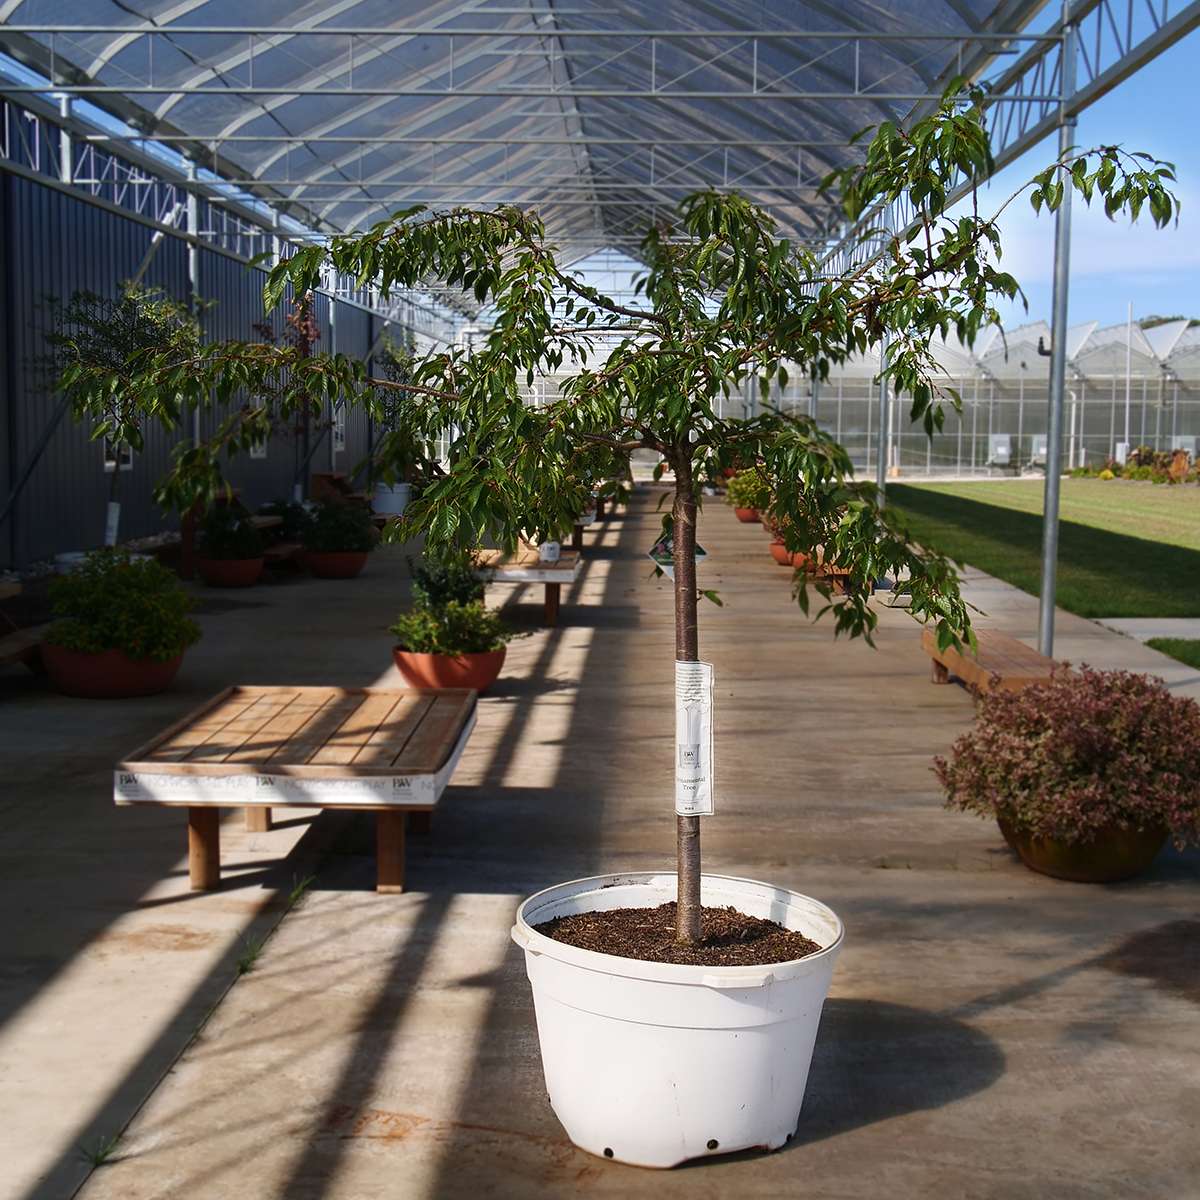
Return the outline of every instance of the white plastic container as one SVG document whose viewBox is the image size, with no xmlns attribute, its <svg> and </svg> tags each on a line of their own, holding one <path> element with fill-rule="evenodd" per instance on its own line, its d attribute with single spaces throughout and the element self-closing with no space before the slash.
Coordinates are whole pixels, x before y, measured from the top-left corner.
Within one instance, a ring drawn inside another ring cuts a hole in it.
<svg viewBox="0 0 1200 1200">
<path fill-rule="evenodd" d="M 411 484 L 404 481 L 393 486 L 382 484 L 376 486 L 372 504 L 374 512 L 381 515 L 402 516 L 411 498 Z"/>
<path fill-rule="evenodd" d="M 558 541 L 541 542 L 538 546 L 538 553 L 539 561 L 545 563 L 555 563 L 559 561 L 561 556 L 561 543 Z"/>
<path fill-rule="evenodd" d="M 571 947 L 537 933 L 533 927 L 555 917 L 605 909 L 651 907 L 676 899 L 676 875 L 643 872 L 581 879 L 541 891 L 521 904 L 511 936 L 524 951 L 533 994 L 545 1077 L 551 1105 L 574 1144 L 594 1154 L 634 1165 L 667 1168 L 692 1158 L 758 1147 L 775 1150 L 796 1131 L 822 1007 L 843 938 L 842 922 L 828 907 L 799 893 L 750 880 L 707 875 L 702 878 L 702 904 L 729 906 L 802 932 L 824 948 L 806 959 L 754 967 L 706 967 L 645 962 Z"/>
</svg>

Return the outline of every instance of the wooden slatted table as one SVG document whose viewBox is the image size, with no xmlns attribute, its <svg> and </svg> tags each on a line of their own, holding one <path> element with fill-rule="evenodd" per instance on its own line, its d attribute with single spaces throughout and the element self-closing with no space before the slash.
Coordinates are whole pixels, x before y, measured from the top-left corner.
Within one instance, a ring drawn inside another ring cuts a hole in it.
<svg viewBox="0 0 1200 1200">
<path fill-rule="evenodd" d="M 928 626 L 922 630 L 922 647 L 932 658 L 932 678 L 935 683 L 947 683 L 952 674 L 983 692 L 996 687 L 1003 690 L 1016 691 L 1032 684 L 1049 680 L 1057 663 L 1012 637 L 996 630 L 976 629 L 978 651 L 974 655 L 965 644 L 961 652 L 952 646 L 943 651 L 938 649 L 935 629 Z"/>
<path fill-rule="evenodd" d="M 207 890 L 219 886 L 219 809 L 232 806 L 268 814 L 272 808 L 311 807 L 369 810 L 377 813 L 377 891 L 398 893 L 404 889 L 405 814 L 432 812 L 452 774 L 475 724 L 476 693 L 469 689 L 422 690 L 236 686 L 228 688 L 133 752 L 114 769 L 114 800 L 117 805 L 145 804 L 184 807 L 188 810 L 189 867 L 192 889 Z"/>
<path fill-rule="evenodd" d="M 557 623 L 562 585 L 572 583 L 579 577 L 582 567 L 582 554 L 575 550 L 562 550 L 558 561 L 553 563 L 542 562 L 535 548 L 523 547 L 514 556 L 508 557 L 499 550 L 484 550 L 477 552 L 477 573 L 487 581 L 541 583 L 545 585 L 544 604 L 544 625 L 553 626 Z"/>
</svg>

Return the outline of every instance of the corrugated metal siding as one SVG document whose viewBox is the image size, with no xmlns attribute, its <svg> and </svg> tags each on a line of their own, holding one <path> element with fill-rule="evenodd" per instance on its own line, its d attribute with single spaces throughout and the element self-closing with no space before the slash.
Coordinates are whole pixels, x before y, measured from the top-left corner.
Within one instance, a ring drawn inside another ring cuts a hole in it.
<svg viewBox="0 0 1200 1200">
<path fill-rule="evenodd" d="M 67 298 L 78 289 L 112 295 L 120 281 L 134 277 L 150 246 L 152 231 L 142 224 L 124 219 L 24 178 L 6 175 L 8 297 L 11 305 L 11 361 L 13 385 L 8 396 L 12 461 L 18 471 L 30 456 L 59 405 L 43 366 L 51 314 L 47 304 L 49 297 Z M 76 426 L 68 414 L 62 421 L 9 518 L 15 523 L 9 541 L 18 564 L 45 557 L 60 550 L 94 546 L 102 541 L 109 482 L 100 443 L 89 441 L 90 430 Z M 145 452 L 135 457 L 132 471 L 121 473 L 122 535 L 141 536 L 163 528 L 163 522 L 151 498 L 152 489 L 167 467 L 175 434 L 154 428 L 147 431 Z M 162 238 L 142 280 L 182 300 L 187 294 L 185 248 L 179 241 Z"/>
<path fill-rule="evenodd" d="M 0 456 L 0 503 L 4 500 L 59 404 L 39 361 L 50 322 L 46 297 L 66 298 L 81 288 L 112 295 L 122 281 L 135 276 L 151 243 L 152 229 L 51 187 L 8 173 L 0 173 L 5 198 L 0 208 L 6 252 L 0 258 L 5 286 L 0 289 L 0 336 L 4 341 L 5 369 L 0 375 L 0 425 L 8 440 L 8 453 Z M 21 566 L 64 550 L 94 547 L 102 542 L 109 476 L 103 471 L 102 448 L 67 416 L 58 428 L 0 536 L 0 558 Z M 355 409 L 346 413 L 346 447 L 334 456 L 327 415 L 312 422 L 310 465 L 303 471 L 303 445 L 298 430 L 282 430 L 272 438 L 265 459 L 242 458 L 228 465 L 227 475 L 250 506 L 291 494 L 296 479 L 324 469 L 352 473 L 369 453 L 371 434 L 365 413 Z M 216 251 L 199 251 L 199 296 L 212 302 L 202 317 L 207 338 L 255 338 L 254 323 L 263 320 L 262 291 L 265 274 Z M 163 514 L 153 502 L 152 489 L 168 468 L 172 446 L 193 434 L 190 417 L 179 431 L 149 430 L 144 451 L 121 477 L 122 537 L 144 536 L 177 525 L 174 514 Z M 331 297 L 319 295 L 314 306 L 320 334 L 316 347 L 366 359 L 382 326 L 380 320 L 356 306 L 337 302 L 336 331 L 330 328 Z M 184 301 L 188 297 L 187 246 L 169 235 L 160 240 L 142 281 Z M 201 437 L 215 430 L 219 414 L 202 413 Z M 273 328 L 280 334 L 285 322 L 281 311 L 270 315 Z"/>
</svg>

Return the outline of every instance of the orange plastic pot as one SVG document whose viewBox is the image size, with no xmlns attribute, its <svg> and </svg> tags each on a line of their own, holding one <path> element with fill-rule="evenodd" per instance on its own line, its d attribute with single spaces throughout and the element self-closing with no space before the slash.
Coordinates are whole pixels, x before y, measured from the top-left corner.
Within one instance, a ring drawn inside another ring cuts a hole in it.
<svg viewBox="0 0 1200 1200">
<path fill-rule="evenodd" d="M 393 659 L 398 670 L 409 686 L 425 688 L 471 688 L 481 693 L 492 685 L 498 677 L 506 657 L 506 646 L 495 651 L 454 656 L 408 652 L 393 646 Z"/>
<path fill-rule="evenodd" d="M 235 588 L 252 586 L 257 582 L 263 571 L 264 561 L 262 557 L 247 559 L 207 559 L 202 557 L 197 560 L 197 568 L 206 585 L 217 587 Z"/>
<path fill-rule="evenodd" d="M 94 653 L 75 651 L 47 642 L 41 648 L 42 662 L 52 686 L 60 693 L 71 696 L 89 698 L 124 698 L 152 695 L 163 691 L 171 684 L 182 663 L 183 653 L 167 661 L 129 658 L 123 651 L 115 649 Z"/>
<path fill-rule="evenodd" d="M 1134 877 L 1147 871 L 1168 837 L 1165 829 L 1126 830 L 1114 825 L 1102 827 L 1089 843 L 1068 843 L 1052 838 L 1036 838 L 998 817 L 999 827 L 1006 840 L 1029 869 L 1056 878 L 1076 882 L 1109 883 Z"/>
<path fill-rule="evenodd" d="M 305 564 L 315 577 L 329 579 L 346 579 L 353 578 L 360 574 L 366 563 L 369 552 L 325 552 L 305 551 Z"/>
<path fill-rule="evenodd" d="M 734 511 L 737 518 L 740 522 L 747 523 L 756 523 L 760 521 L 760 517 L 757 509 L 735 507 Z"/>
</svg>

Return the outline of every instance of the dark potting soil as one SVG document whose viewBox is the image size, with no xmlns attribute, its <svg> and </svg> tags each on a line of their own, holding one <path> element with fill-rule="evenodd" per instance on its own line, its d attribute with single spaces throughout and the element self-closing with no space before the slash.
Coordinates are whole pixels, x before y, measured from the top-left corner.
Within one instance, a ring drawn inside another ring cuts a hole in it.
<svg viewBox="0 0 1200 1200">
<path fill-rule="evenodd" d="M 538 932 L 557 941 L 583 949 L 644 961 L 709 966 L 763 965 L 803 958 L 822 950 L 821 945 L 772 921 L 747 915 L 731 907 L 701 909 L 701 941 L 695 945 L 675 942 L 676 903 L 670 902 L 651 908 L 632 908 L 590 912 L 556 918 L 535 927 Z"/>
</svg>

